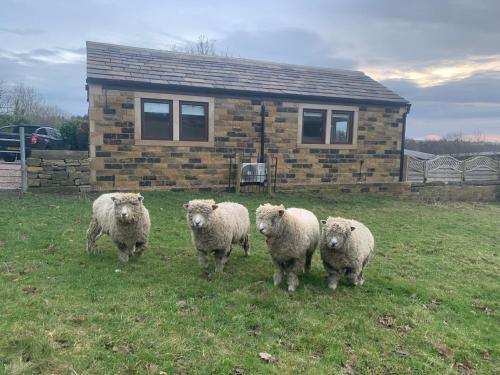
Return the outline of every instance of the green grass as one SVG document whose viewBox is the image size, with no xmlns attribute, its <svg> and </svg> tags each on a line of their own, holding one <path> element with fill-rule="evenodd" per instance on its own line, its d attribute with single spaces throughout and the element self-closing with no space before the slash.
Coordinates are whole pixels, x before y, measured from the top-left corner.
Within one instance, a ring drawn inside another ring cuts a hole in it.
<svg viewBox="0 0 500 375">
<path fill-rule="evenodd" d="M 217 201 L 233 200 L 248 206 L 253 222 L 256 206 L 271 199 L 258 195 L 163 193 L 149 193 L 144 196 L 153 222 L 149 248 L 141 259 L 119 264 L 114 244 L 105 236 L 97 242 L 101 255 L 90 257 L 85 253 L 85 236 L 93 198 L 50 195 L 0 195 L 0 374 L 141 374 L 165 372 L 169 374 L 324 374 L 347 373 L 370 374 L 415 374 L 492 373 L 498 372 L 500 355 L 499 324 L 500 205 L 449 204 L 439 206 L 367 195 L 297 194 L 280 195 L 271 201 L 311 209 L 320 219 L 330 215 L 353 217 L 369 225 L 376 239 L 376 255 L 366 271 L 364 286 L 355 288 L 341 283 L 335 293 L 326 288 L 325 275 L 318 252 L 314 256 L 312 273 L 301 277 L 301 285 L 295 294 L 289 296 L 284 286 L 277 288 L 272 285 L 272 265 L 263 240 L 253 226 L 251 235 L 252 255 L 246 259 L 240 247 L 235 248 L 223 274 L 207 279 L 198 268 L 182 204 L 193 197 L 214 197 Z M 259 352 L 268 352 L 276 357 L 277 362 L 267 363 L 257 357 Z"/>
</svg>

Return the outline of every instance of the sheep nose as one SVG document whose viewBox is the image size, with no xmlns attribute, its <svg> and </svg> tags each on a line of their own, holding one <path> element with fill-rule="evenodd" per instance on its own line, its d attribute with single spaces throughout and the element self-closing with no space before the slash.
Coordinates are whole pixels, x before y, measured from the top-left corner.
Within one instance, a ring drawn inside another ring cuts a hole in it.
<svg viewBox="0 0 500 375">
<path fill-rule="evenodd" d="M 127 213 L 123 213 L 121 214 L 122 218 L 127 218 L 128 214 L 127 216 Z"/>
<path fill-rule="evenodd" d="M 259 231 L 262 232 L 264 231 L 264 226 L 261 222 L 261 224 L 259 224 Z"/>
<path fill-rule="evenodd" d="M 197 225 L 201 223 L 199 222 L 202 221 L 198 218 L 197 217 L 194 221 L 196 225 L 197 223 Z"/>
</svg>

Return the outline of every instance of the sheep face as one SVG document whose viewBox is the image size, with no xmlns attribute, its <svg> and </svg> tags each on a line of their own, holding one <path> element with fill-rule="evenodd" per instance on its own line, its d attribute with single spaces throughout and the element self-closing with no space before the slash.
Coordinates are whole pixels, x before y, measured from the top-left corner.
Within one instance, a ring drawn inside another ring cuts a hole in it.
<svg viewBox="0 0 500 375">
<path fill-rule="evenodd" d="M 116 197 L 110 197 L 113 201 L 114 205 L 114 214 L 117 221 L 121 223 L 126 224 L 134 223 L 137 219 L 141 213 L 143 201 L 143 197 L 139 194 L 127 193 L 129 194 L 122 194 Z"/>
<path fill-rule="evenodd" d="M 342 248 L 351 235 L 351 232 L 356 228 L 350 226 L 349 222 L 345 221 L 335 220 L 330 218 L 327 220 L 323 220 L 321 221 L 324 226 L 322 235 L 323 237 L 323 242 L 329 249 L 333 250 Z"/>
<path fill-rule="evenodd" d="M 183 206 L 187 211 L 187 219 L 188 223 L 192 229 L 196 230 L 200 230 L 207 227 L 210 223 L 214 212 L 218 207 L 213 200 L 193 200 Z"/>
<path fill-rule="evenodd" d="M 284 205 L 274 206 L 270 204 L 266 204 L 258 207 L 256 211 L 256 224 L 259 231 L 266 237 L 273 237 L 277 236 L 281 233 L 283 225 L 283 217 L 285 213 L 285 209 Z"/>
</svg>

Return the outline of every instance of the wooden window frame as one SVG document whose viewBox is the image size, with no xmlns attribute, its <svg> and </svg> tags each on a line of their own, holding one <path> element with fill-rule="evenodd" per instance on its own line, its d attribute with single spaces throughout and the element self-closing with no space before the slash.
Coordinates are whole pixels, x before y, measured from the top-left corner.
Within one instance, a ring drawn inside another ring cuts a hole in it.
<svg viewBox="0 0 500 375">
<path fill-rule="evenodd" d="M 209 138 L 209 110 L 207 102 L 203 102 L 189 101 L 179 100 L 179 141 L 204 142 L 208 142 Z M 188 105 L 192 105 L 201 106 L 204 108 L 205 118 L 205 130 L 203 139 L 197 138 L 183 137 L 182 114 L 182 107 L 184 104 Z"/>
<path fill-rule="evenodd" d="M 331 113 L 331 117 L 330 122 L 331 130 L 330 144 L 333 144 L 348 145 L 352 144 L 354 121 L 354 111 L 350 111 L 332 110 Z M 336 129 L 333 119 L 336 114 L 347 115 L 349 116 L 348 131 L 348 135 L 347 140 L 346 142 L 332 141 L 335 139 Z"/>
<path fill-rule="evenodd" d="M 304 108 L 302 112 L 302 144 L 310 145 L 325 144 L 325 140 L 327 121 L 327 110 L 323 109 L 305 108 Z M 321 142 L 304 142 L 304 137 L 305 123 L 304 125 L 305 112 L 311 112 L 322 113 L 323 115 L 323 127 L 321 135 Z"/>
<path fill-rule="evenodd" d="M 174 109 L 172 100 L 164 99 L 159 99 L 141 98 L 141 139 L 146 140 L 173 141 L 173 131 L 174 133 L 173 126 L 174 126 L 173 121 L 173 113 Z M 145 114 L 144 110 L 144 106 L 145 102 L 158 103 L 169 104 L 169 111 L 170 129 L 170 133 L 168 138 L 144 137 L 144 131 L 145 121 L 144 114 Z"/>
<path fill-rule="evenodd" d="M 314 149 L 336 149 L 340 150 L 345 149 L 353 150 L 358 148 L 359 107 L 355 105 L 331 104 L 307 103 L 298 103 L 298 123 L 296 136 L 297 136 L 297 148 Z M 326 110 L 326 123 L 325 128 L 324 143 L 303 143 L 304 121 L 304 111 L 308 110 Z M 332 112 L 352 112 L 352 130 L 350 130 L 350 143 L 331 143 L 332 119 Z"/>
</svg>

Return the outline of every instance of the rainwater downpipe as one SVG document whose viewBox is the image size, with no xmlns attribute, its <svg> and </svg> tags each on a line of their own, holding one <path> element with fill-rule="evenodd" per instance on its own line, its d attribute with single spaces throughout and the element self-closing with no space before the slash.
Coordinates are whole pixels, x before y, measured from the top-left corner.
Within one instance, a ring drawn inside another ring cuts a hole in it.
<svg viewBox="0 0 500 375">
<path fill-rule="evenodd" d="M 265 163 L 265 116 L 266 112 L 264 103 L 261 106 L 261 113 L 260 111 L 261 118 L 260 147 L 260 158 L 259 162 L 261 163 Z"/>
<path fill-rule="evenodd" d="M 406 124 L 407 114 L 409 114 L 410 110 L 411 104 L 409 104 L 408 103 L 406 112 L 403 114 L 402 133 L 400 157 L 400 162 L 399 181 L 401 182 L 403 181 L 404 165 L 404 155 L 405 142 L 406 128 Z"/>
</svg>

